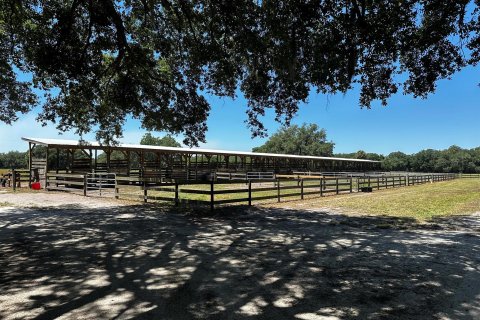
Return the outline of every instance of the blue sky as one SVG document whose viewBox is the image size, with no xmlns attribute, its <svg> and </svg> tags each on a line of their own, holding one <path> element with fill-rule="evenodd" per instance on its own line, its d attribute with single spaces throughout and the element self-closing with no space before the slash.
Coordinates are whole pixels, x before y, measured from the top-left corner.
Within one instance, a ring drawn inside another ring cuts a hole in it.
<svg viewBox="0 0 480 320">
<path fill-rule="evenodd" d="M 328 139 L 335 142 L 335 153 L 354 152 L 361 149 L 366 151 L 387 154 L 394 151 L 413 153 L 425 148 L 444 149 L 454 144 L 464 148 L 480 147 L 480 75 L 480 68 L 469 67 L 454 75 L 452 79 L 440 81 L 435 94 L 431 94 L 427 99 L 416 99 L 409 95 L 398 94 L 391 98 L 386 108 L 377 103 L 370 110 L 360 108 L 358 104 L 359 91 L 354 89 L 345 95 L 333 95 L 329 96 L 311 93 L 308 103 L 302 105 L 298 114 L 293 120 L 293 124 L 314 123 L 326 129 Z M 208 123 L 207 142 L 200 147 L 247 151 L 264 143 L 266 139 L 252 139 L 249 130 L 244 122 L 246 118 L 246 101 L 240 96 L 236 100 L 207 96 L 212 108 Z M 35 120 L 35 112 L 20 116 L 20 120 L 11 126 L 0 124 L 0 152 L 26 149 L 26 144 L 19 139 L 23 136 L 30 136 L 48 138 L 58 138 L 79 139 L 71 131 L 60 136 L 54 126 L 41 127 Z M 138 143 L 144 132 L 137 121 L 129 120 L 125 126 L 125 133 L 122 142 L 129 143 Z M 268 112 L 263 119 L 271 134 L 280 126 L 274 120 L 274 112 Z M 94 133 L 83 138 L 87 140 L 94 140 Z M 165 133 L 153 133 L 160 136 Z M 178 140 L 183 140 L 179 135 Z"/>
</svg>

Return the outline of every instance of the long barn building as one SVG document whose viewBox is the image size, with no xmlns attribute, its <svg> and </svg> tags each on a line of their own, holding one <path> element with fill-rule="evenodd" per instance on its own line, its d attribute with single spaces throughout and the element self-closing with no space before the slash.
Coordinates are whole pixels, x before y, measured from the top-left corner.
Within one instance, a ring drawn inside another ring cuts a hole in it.
<svg viewBox="0 0 480 320">
<path fill-rule="evenodd" d="M 380 169 L 381 162 L 363 159 L 355 159 L 263 153 L 194 148 L 184 148 L 144 145 L 130 144 L 121 144 L 114 146 L 101 145 L 97 142 L 91 142 L 71 140 L 32 138 L 24 137 L 23 140 L 29 142 L 29 163 L 30 169 L 39 169 L 44 172 L 86 173 L 95 172 L 105 172 L 128 176 L 155 177 L 165 179 L 194 180 L 209 180 L 213 173 L 264 172 L 271 172 L 275 174 L 291 174 L 295 172 L 356 172 L 375 171 Z"/>
</svg>

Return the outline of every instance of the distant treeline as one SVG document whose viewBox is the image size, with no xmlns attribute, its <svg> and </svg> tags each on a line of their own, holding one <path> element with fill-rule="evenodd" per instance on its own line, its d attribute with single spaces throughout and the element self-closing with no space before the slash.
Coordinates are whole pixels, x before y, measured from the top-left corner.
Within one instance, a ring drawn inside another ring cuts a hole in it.
<svg viewBox="0 0 480 320">
<path fill-rule="evenodd" d="M 367 159 L 382 161 L 384 170 L 389 171 L 438 172 L 471 173 L 480 173 L 480 147 L 469 149 L 463 149 L 457 146 L 452 146 L 445 150 L 440 150 L 426 149 L 414 154 L 409 155 L 402 152 L 393 152 L 386 156 L 374 153 L 367 153 L 361 150 L 354 153 L 339 153 L 334 155 L 335 157 Z M 6 153 L 0 153 L 0 168 L 26 168 L 28 165 L 28 157 L 27 152 L 11 151 Z"/>
<path fill-rule="evenodd" d="M 4 153 L 0 153 L 0 168 L 27 168 L 28 166 L 28 156 L 26 152 L 12 151 Z"/>
<path fill-rule="evenodd" d="M 443 150 L 426 149 L 414 154 L 409 155 L 402 152 L 393 152 L 386 156 L 374 153 L 367 153 L 361 150 L 355 153 L 341 154 L 335 154 L 336 157 L 355 158 L 361 158 L 365 159 L 378 160 L 382 161 L 384 170 L 389 171 L 403 171 L 426 172 L 441 172 L 464 173 L 480 173 L 480 147 L 469 149 L 463 149 L 457 146 L 451 146 L 450 148 Z"/>
</svg>

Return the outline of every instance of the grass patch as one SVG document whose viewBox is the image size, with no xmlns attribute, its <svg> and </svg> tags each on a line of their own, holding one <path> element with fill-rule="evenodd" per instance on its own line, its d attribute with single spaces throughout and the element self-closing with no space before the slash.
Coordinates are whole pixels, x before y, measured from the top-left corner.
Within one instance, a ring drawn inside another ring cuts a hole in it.
<svg viewBox="0 0 480 320">
<path fill-rule="evenodd" d="M 348 212 L 362 213 L 378 215 L 385 215 L 394 217 L 411 218 L 421 221 L 429 220 L 434 217 L 458 214 L 465 214 L 480 211 L 480 179 L 455 179 L 457 180 L 425 184 L 421 185 L 376 191 L 369 193 L 358 193 L 318 199 L 308 201 L 301 207 L 320 207 L 339 209 Z"/>
</svg>

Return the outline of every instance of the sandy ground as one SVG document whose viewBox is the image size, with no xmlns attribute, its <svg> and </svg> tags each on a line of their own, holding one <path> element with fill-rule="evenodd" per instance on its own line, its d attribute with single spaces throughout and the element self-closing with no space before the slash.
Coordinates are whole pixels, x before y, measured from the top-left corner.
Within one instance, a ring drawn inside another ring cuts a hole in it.
<svg viewBox="0 0 480 320">
<path fill-rule="evenodd" d="M 0 202 L 15 203 L 15 206 L 0 207 L 0 319 L 306 319 L 480 319 L 480 214 L 441 220 L 429 225 L 417 226 L 410 221 L 368 217 L 351 217 L 331 212 L 273 208 L 240 208 L 216 211 L 215 215 L 202 215 L 151 206 L 136 205 L 59 193 L 18 194 L 0 194 Z"/>
</svg>

